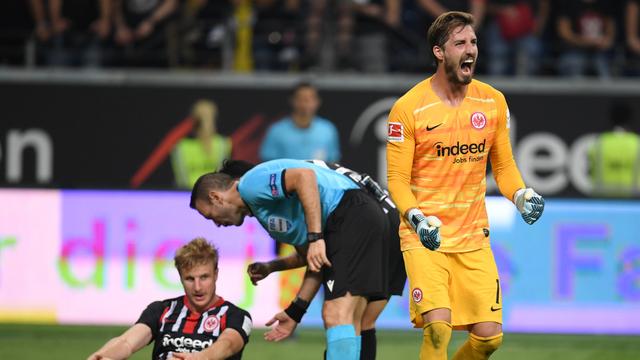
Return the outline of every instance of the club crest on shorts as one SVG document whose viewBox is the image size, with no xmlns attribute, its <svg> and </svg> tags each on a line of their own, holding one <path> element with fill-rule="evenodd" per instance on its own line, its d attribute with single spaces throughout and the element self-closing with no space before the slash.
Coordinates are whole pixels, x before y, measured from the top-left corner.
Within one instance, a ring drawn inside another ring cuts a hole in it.
<svg viewBox="0 0 640 360">
<path fill-rule="evenodd" d="M 388 141 L 393 142 L 403 142 L 404 138 L 403 133 L 403 127 L 402 123 L 396 122 L 389 122 L 388 125 Z"/>
<path fill-rule="evenodd" d="M 204 331 L 209 332 L 211 332 L 215 330 L 219 325 L 219 321 L 217 317 L 218 316 L 212 315 L 206 318 L 203 322 L 203 327 Z"/>
<path fill-rule="evenodd" d="M 423 296 L 422 290 L 419 288 L 414 288 L 412 292 L 412 297 L 415 303 L 419 303 L 422 300 Z"/>
<path fill-rule="evenodd" d="M 486 125 L 487 120 L 485 115 L 481 112 L 475 112 L 471 115 L 470 122 L 471 120 L 471 125 L 476 129 L 483 129 Z"/>
</svg>

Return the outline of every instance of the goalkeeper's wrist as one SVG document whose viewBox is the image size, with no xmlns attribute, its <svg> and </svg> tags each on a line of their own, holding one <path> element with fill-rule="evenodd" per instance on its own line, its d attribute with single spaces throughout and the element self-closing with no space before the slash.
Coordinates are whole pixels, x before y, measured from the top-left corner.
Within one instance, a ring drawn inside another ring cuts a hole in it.
<svg viewBox="0 0 640 360">
<path fill-rule="evenodd" d="M 521 188 L 517 190 L 514 193 L 512 198 L 512 202 L 515 204 L 517 204 L 517 200 L 526 190 L 526 188 Z"/>
<path fill-rule="evenodd" d="M 411 208 L 411 209 L 407 211 L 406 216 L 407 219 L 413 228 L 416 229 L 419 223 L 425 219 L 425 217 L 421 210 L 420 210 L 416 208 Z"/>
<path fill-rule="evenodd" d="M 298 323 L 300 323 L 309 306 L 309 302 L 298 297 L 296 297 L 284 311 L 289 317 Z"/>
</svg>

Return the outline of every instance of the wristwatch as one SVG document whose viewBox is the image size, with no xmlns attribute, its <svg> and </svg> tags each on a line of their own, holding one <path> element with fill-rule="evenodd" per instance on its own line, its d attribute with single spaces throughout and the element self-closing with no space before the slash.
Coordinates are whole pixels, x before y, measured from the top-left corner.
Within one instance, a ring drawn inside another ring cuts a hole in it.
<svg viewBox="0 0 640 360">
<path fill-rule="evenodd" d="M 311 243 L 324 238 L 323 233 L 321 232 L 308 232 L 307 235 L 307 241 Z"/>
</svg>

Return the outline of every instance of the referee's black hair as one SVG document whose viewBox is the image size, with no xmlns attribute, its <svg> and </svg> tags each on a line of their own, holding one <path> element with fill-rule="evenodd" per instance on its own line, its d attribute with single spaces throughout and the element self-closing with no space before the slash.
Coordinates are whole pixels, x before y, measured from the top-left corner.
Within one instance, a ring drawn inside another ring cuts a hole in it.
<svg viewBox="0 0 640 360">
<path fill-rule="evenodd" d="M 255 164 L 242 160 L 235 160 L 227 159 L 226 161 L 225 159 L 221 168 L 218 172 L 226 174 L 236 179 L 244 175 L 244 174 L 255 166 Z"/>
<path fill-rule="evenodd" d="M 235 180 L 236 179 L 226 173 L 216 172 L 212 172 L 203 175 L 198 178 L 193 187 L 190 200 L 190 208 L 195 209 L 195 204 L 197 199 L 206 200 L 208 197 L 209 191 L 214 190 L 224 191 L 230 188 Z"/>
</svg>

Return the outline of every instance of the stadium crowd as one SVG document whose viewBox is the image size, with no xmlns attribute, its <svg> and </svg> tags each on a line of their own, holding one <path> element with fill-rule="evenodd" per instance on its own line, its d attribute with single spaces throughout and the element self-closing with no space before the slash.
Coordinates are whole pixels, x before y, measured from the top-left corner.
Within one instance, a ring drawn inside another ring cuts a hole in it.
<svg viewBox="0 0 640 360">
<path fill-rule="evenodd" d="M 259 71 L 346 71 L 372 73 L 402 72 L 422 73 L 434 70 L 426 40 L 426 29 L 436 16 L 447 10 L 470 11 L 476 18 L 480 41 L 484 44 L 478 65 L 478 74 L 530 76 L 597 76 L 602 78 L 640 75 L 640 1 L 634 0 L 384 0 L 56 0 L 4 1 L 0 13 L 0 64 L 24 66 L 55 66 L 197 68 L 230 70 L 242 72 Z"/>
</svg>

